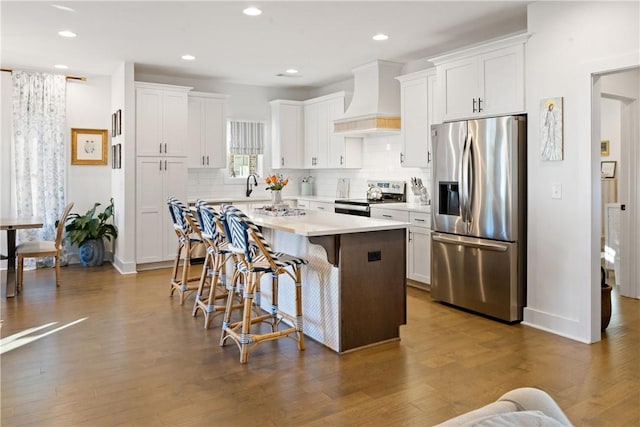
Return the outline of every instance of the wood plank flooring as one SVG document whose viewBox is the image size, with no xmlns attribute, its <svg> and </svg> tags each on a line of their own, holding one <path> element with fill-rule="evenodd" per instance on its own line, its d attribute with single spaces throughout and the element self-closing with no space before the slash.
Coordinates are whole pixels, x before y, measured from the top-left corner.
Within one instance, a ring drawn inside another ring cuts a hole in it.
<svg viewBox="0 0 640 427">
<path fill-rule="evenodd" d="M 424 426 L 433 424 L 488 403 L 513 388 L 525 386 L 539 387 L 552 395 L 576 426 L 640 426 L 640 368 L 639 301 L 613 296 L 613 318 L 601 342 L 589 346 L 521 325 L 507 325 L 432 302 L 427 292 L 408 288 L 408 324 L 401 329 L 402 340 L 340 356 L 307 338 L 307 351 L 298 352 L 293 339 L 261 344 L 250 356 L 248 365 L 240 365 L 236 346 L 218 347 L 220 316 L 213 320 L 214 329 L 204 330 L 202 317 L 191 317 L 192 300 L 180 307 L 177 297 L 169 298 L 168 269 L 148 271 L 124 277 L 107 265 L 95 268 L 67 267 L 62 269 L 63 285 L 56 290 L 53 269 L 25 272 L 23 293 L 17 298 L 1 300 L 2 338 L 51 322 L 58 323 L 21 338 L 33 337 L 85 317 L 85 320 L 1 355 L 1 421 L 3 426 L 259 426 L 397 426 Z"/>
</svg>

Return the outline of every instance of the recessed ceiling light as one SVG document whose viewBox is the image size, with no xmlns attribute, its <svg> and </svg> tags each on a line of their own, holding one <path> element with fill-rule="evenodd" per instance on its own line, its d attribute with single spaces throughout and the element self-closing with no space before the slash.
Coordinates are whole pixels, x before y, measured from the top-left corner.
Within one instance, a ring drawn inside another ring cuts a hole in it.
<svg viewBox="0 0 640 427">
<path fill-rule="evenodd" d="M 388 35 L 380 33 L 381 34 L 377 34 L 372 37 L 373 39 L 374 40 L 379 41 L 383 41 L 388 39 L 389 37 Z"/>
<path fill-rule="evenodd" d="M 56 4 L 51 5 L 51 6 L 60 10 L 66 11 L 69 12 L 74 12 L 76 11 L 72 8 L 65 6 L 57 4 Z"/>
<path fill-rule="evenodd" d="M 195 56 L 187 54 L 186 54 L 181 57 L 184 61 L 185 60 L 189 61 L 197 59 L 195 57 Z"/>
<path fill-rule="evenodd" d="M 298 70 L 296 69 L 290 68 L 292 69 L 287 69 L 286 72 L 288 74 L 297 74 L 298 72 Z"/>
<path fill-rule="evenodd" d="M 55 68 L 60 69 L 68 69 L 68 66 L 66 65 L 61 64 L 58 64 L 54 65 Z"/>
<path fill-rule="evenodd" d="M 67 30 L 62 30 L 64 31 L 60 31 L 57 33 L 61 36 L 69 38 L 73 38 L 77 36 L 77 34 L 71 31 Z"/>
<path fill-rule="evenodd" d="M 261 14 L 262 12 L 261 10 L 256 7 L 249 7 L 245 9 L 244 8 L 243 12 L 245 15 L 252 16 L 257 16 Z"/>
</svg>

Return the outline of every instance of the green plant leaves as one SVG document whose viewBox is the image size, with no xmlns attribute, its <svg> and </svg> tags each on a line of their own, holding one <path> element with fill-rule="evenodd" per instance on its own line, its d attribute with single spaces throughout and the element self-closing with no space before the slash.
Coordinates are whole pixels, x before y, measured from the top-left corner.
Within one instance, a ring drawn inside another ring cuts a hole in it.
<svg viewBox="0 0 640 427">
<path fill-rule="evenodd" d="M 76 213 L 70 213 L 69 218 L 65 229 L 71 242 L 81 246 L 87 241 L 95 239 L 106 238 L 110 241 L 118 237 L 117 228 L 112 224 L 107 222 L 113 215 L 114 210 L 113 201 L 112 197 L 110 203 L 105 210 L 97 215 L 97 218 L 93 218 L 100 203 L 97 203 L 83 215 Z"/>
</svg>

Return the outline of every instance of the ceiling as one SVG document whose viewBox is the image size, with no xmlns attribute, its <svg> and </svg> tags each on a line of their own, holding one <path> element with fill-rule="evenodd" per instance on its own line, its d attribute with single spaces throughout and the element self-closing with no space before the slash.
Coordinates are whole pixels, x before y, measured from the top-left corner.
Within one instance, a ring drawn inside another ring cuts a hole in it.
<svg viewBox="0 0 640 427">
<path fill-rule="evenodd" d="M 265 86 L 317 87 L 350 78 L 352 68 L 376 59 L 382 59 L 406 63 L 506 34 L 526 30 L 526 2 L 505 1 L 501 2 L 370 1 L 366 2 L 346 1 L 259 1 L 255 2 L 235 1 L 142 1 L 134 2 L 78 1 L 43 2 L 2 0 L 0 4 L 1 26 L 1 68 L 54 72 L 80 76 L 111 75 L 121 62 L 135 62 L 137 72 L 211 78 L 238 83 Z M 263 13 L 252 18 L 241 13 L 249 5 L 259 6 Z M 277 77 L 290 67 L 300 71 L 297 77 Z M 56 34 L 62 30 L 70 30 L 78 34 L 76 38 L 65 38 Z M 378 33 L 389 34 L 389 40 L 376 42 L 371 37 Z M 52 68 L 56 64 L 66 64 L 69 68 L 62 71 Z M 197 58 L 189 62 L 180 58 L 186 53 Z M 73 12 L 54 8 L 54 4 L 70 7 Z"/>
</svg>

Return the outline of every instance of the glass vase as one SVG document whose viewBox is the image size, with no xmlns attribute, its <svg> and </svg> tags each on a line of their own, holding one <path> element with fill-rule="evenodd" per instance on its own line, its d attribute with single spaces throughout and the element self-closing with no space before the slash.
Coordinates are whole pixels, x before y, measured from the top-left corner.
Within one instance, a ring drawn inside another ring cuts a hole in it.
<svg viewBox="0 0 640 427">
<path fill-rule="evenodd" d="M 273 206 L 277 206 L 282 205 L 282 199 L 281 190 L 272 190 L 271 194 L 272 196 L 272 202 Z"/>
</svg>

